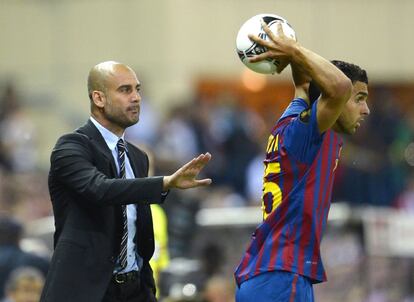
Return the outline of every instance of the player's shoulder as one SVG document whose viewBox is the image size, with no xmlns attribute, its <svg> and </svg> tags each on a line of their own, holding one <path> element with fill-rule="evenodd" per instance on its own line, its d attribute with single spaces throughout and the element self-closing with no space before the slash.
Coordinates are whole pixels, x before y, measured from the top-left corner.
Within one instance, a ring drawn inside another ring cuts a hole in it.
<svg viewBox="0 0 414 302">
<path fill-rule="evenodd" d="M 309 123 L 311 116 L 311 110 L 313 109 L 309 108 L 308 108 L 304 109 L 304 110 L 300 112 L 299 116 L 299 120 L 304 123 Z"/>
<path fill-rule="evenodd" d="M 284 112 L 279 120 L 280 121 L 288 117 L 294 117 L 298 116 L 304 111 L 310 109 L 309 105 L 304 99 L 300 98 L 294 98 Z"/>
<path fill-rule="evenodd" d="M 311 108 L 306 101 L 300 98 L 296 98 L 291 101 L 291 102 L 277 122 L 273 130 L 283 128 L 289 124 L 293 121 L 298 120 L 298 119 L 303 122 L 307 122 L 310 120 L 311 112 Z"/>
</svg>

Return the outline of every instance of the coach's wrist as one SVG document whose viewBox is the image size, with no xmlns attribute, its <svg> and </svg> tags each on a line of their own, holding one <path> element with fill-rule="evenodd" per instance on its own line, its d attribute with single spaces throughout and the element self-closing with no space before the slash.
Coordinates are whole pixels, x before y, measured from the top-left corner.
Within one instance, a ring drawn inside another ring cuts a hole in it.
<svg viewBox="0 0 414 302">
<path fill-rule="evenodd" d="M 164 192 L 168 192 L 166 191 L 170 190 L 171 186 L 171 176 L 164 176 L 163 179 L 163 186 L 162 191 Z"/>
</svg>

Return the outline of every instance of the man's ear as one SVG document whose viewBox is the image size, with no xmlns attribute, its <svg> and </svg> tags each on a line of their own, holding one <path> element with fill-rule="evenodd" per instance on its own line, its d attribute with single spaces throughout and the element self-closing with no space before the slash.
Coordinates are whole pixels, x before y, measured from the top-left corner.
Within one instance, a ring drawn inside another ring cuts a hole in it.
<svg viewBox="0 0 414 302">
<path fill-rule="evenodd" d="M 103 108 L 106 100 L 105 94 L 101 91 L 100 91 L 94 90 L 96 91 L 93 91 L 91 95 L 92 95 L 92 99 L 95 106 L 99 108 Z"/>
</svg>

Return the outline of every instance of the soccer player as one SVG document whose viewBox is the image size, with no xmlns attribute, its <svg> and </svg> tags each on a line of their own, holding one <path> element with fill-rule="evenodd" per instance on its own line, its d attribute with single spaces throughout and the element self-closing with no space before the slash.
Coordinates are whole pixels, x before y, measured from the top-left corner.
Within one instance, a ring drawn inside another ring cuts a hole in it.
<svg viewBox="0 0 414 302">
<path fill-rule="evenodd" d="M 277 72 L 279 73 L 290 63 L 295 87 L 295 97 L 272 130 L 268 142 L 264 163 L 263 194 L 262 198 L 263 220 L 254 233 L 249 246 L 235 272 L 237 285 L 236 302 L 262 301 L 283 302 L 303 302 L 314 301 L 312 284 L 327 281 L 320 254 L 320 245 L 330 206 L 333 182 L 342 146 L 342 140 L 338 134 L 353 134 L 359 128 L 362 121 L 369 113 L 367 102 L 368 92 L 367 87 L 368 81 L 366 72 L 356 65 L 340 61 L 330 62 L 284 35 L 279 23 L 277 36 L 262 21 L 262 25 L 270 40 L 266 41 L 255 36 L 249 36 L 252 40 L 266 47 L 268 51 L 252 58 L 252 62 L 268 59 L 276 59 L 280 61 Z M 314 100 L 309 93 L 317 88 L 319 96 Z"/>
</svg>

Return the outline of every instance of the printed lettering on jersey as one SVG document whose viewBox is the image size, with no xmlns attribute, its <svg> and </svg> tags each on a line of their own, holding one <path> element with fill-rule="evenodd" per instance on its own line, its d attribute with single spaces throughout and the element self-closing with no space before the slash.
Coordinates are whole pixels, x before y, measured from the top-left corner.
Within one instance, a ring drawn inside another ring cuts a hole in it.
<svg viewBox="0 0 414 302">
<path fill-rule="evenodd" d="M 265 160 L 264 165 L 263 191 L 262 199 L 262 203 L 263 221 L 278 207 L 282 200 L 282 194 L 279 185 L 271 180 L 272 179 L 281 172 L 280 163 L 276 161 L 272 160 L 272 161 Z M 266 158 L 272 157 L 271 154 L 278 151 L 279 147 L 279 137 L 278 133 L 275 137 L 273 134 L 269 136 L 268 143 L 266 150 Z"/>
<path fill-rule="evenodd" d="M 279 135 L 278 135 L 275 137 L 272 133 L 269 137 L 267 145 L 266 152 L 268 154 L 274 152 L 278 150 L 278 141 Z"/>
<path fill-rule="evenodd" d="M 280 188 L 279 185 L 274 182 L 264 180 L 263 190 L 262 203 L 263 219 L 264 221 L 267 217 L 269 215 L 279 206 L 282 200 L 282 193 Z M 279 173 L 280 171 L 280 164 L 279 166 Z"/>
</svg>

